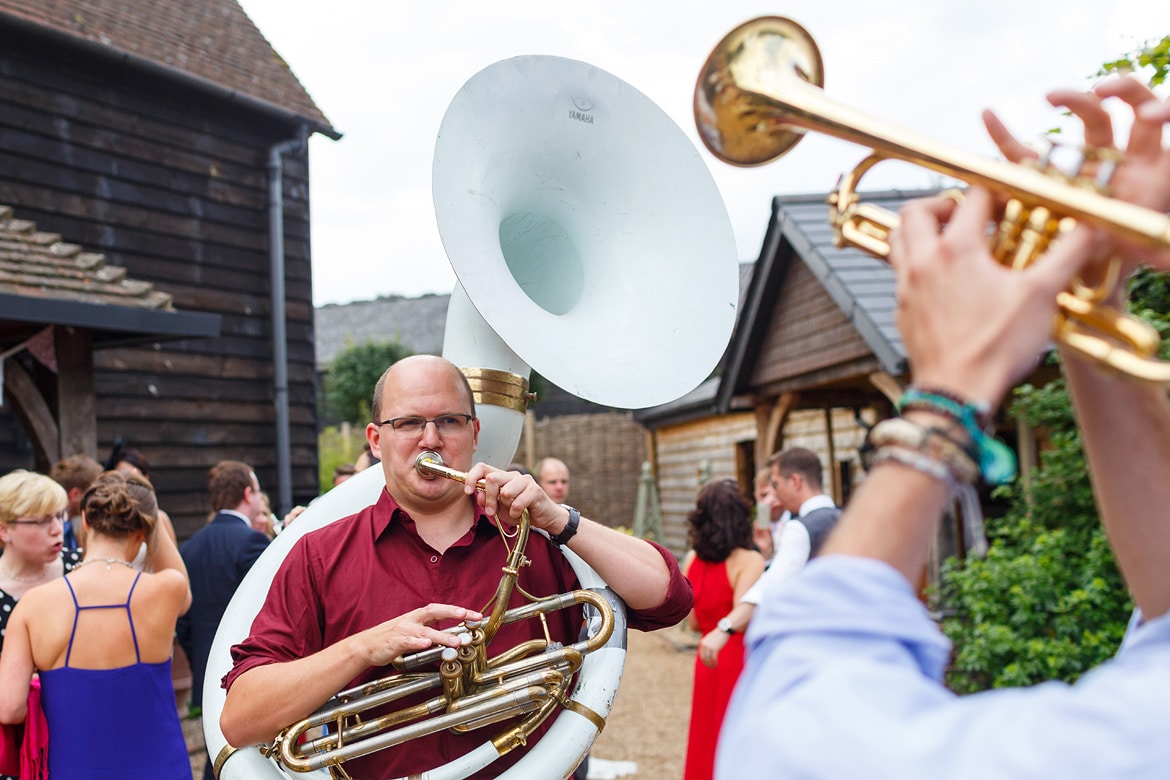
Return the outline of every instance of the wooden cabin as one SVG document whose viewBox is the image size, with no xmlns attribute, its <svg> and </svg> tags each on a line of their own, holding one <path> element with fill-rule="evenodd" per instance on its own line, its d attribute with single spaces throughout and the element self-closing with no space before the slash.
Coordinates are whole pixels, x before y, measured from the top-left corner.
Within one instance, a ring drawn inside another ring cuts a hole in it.
<svg viewBox="0 0 1170 780">
<path fill-rule="evenodd" d="M 665 536 L 676 553 L 685 543 L 687 517 L 701 483 L 710 478 L 735 478 L 750 496 L 754 474 L 774 452 L 800 445 L 821 453 L 827 491 L 842 504 L 861 475 L 859 452 L 869 425 L 888 415 L 906 377 L 905 353 L 893 321 L 895 306 L 893 273 L 885 264 L 857 250 L 834 248 L 824 195 L 775 197 L 765 240 L 746 289 L 721 374 L 688 398 L 638 413 L 636 418 L 651 431 Z M 911 194 L 882 192 L 866 199 L 894 209 Z"/>
<path fill-rule="evenodd" d="M 217 318 L 218 332 L 165 333 L 136 344 L 113 344 L 92 353 L 93 442 L 69 442 L 67 449 L 89 450 L 103 461 L 118 440 L 142 450 L 150 461 L 153 483 L 182 538 L 199 528 L 207 517 L 206 472 L 221 459 L 238 459 L 252 464 L 276 507 L 313 498 L 317 493 L 316 405 L 309 235 L 308 136 L 341 137 L 235 0 L 210 0 L 183 4 L 114 0 L 101 3 L 0 0 L 0 201 L 44 233 L 79 246 L 168 298 L 175 311 Z M 38 436 L 6 407 L 0 410 L 0 468 L 48 468 L 47 456 L 30 444 Z M 72 315 L 44 310 L 44 324 L 70 324 Z M 20 335 L 5 321 L 3 341 L 10 344 Z"/>
<path fill-rule="evenodd" d="M 860 453 L 869 427 L 893 413 L 893 404 L 910 378 L 905 350 L 895 322 L 896 305 L 894 273 L 886 264 L 857 249 L 835 247 L 824 195 L 774 197 L 769 226 L 742 305 L 721 375 L 688 398 L 638 413 L 636 417 L 650 432 L 665 533 L 673 550 L 685 545 L 686 517 L 704 479 L 734 477 L 750 496 L 753 475 L 775 453 L 797 445 L 820 453 L 827 492 L 842 506 L 864 476 Z M 947 556 L 965 552 L 962 519 L 957 513 L 941 524 L 926 580 L 937 580 L 938 566 Z M 1022 422 L 1009 420 L 1001 413 L 998 434 L 1019 452 L 1021 474 L 1026 478 L 1034 462 L 1036 447 L 1033 434 Z M 934 192 L 865 193 L 866 203 L 895 211 L 907 200 Z M 1053 369 L 1040 366 L 1028 380 L 1040 386 L 1053 377 Z M 985 486 L 981 495 L 985 513 L 993 509 Z"/>
</svg>

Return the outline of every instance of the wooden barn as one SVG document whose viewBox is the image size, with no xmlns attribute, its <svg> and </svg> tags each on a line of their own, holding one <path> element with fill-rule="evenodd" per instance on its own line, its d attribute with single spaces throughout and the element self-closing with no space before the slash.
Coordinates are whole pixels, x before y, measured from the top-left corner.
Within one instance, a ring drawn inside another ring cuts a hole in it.
<svg viewBox="0 0 1170 780">
<path fill-rule="evenodd" d="M 895 323 L 895 279 L 890 267 L 857 249 L 835 247 L 824 195 L 774 197 L 769 227 L 740 311 L 721 375 L 681 401 L 637 413 L 636 418 L 649 429 L 666 539 L 677 553 L 685 547 L 686 519 L 702 481 L 711 478 L 735 478 L 750 495 L 753 475 L 773 453 L 798 445 L 819 452 L 825 472 L 825 490 L 842 506 L 864 476 L 860 452 L 869 427 L 892 414 L 894 402 L 910 379 L 905 350 Z M 1008 419 L 1001 411 L 996 434 L 1018 452 L 1022 479 L 1027 479 L 1036 459 L 1036 434 L 1021 421 Z M 942 558 L 964 552 L 964 520 L 957 511 L 940 529 L 927 578 L 935 580 Z M 907 200 L 934 192 L 867 192 L 865 202 L 895 211 Z M 1052 368 L 1041 365 L 1027 380 L 1040 386 L 1054 377 Z M 985 514 L 996 511 L 986 486 L 980 496 Z"/>
<path fill-rule="evenodd" d="M 712 478 L 735 478 L 749 495 L 754 474 L 770 455 L 786 447 L 803 446 L 820 453 L 825 471 L 826 491 L 843 504 L 860 474 L 859 448 L 864 441 L 866 426 L 888 415 L 906 375 L 905 354 L 893 320 L 895 306 L 893 273 L 886 265 L 857 250 L 834 248 L 824 195 L 775 197 L 768 229 L 737 318 L 737 324 L 720 376 L 681 401 L 638 413 L 637 419 L 651 431 L 664 530 L 669 546 L 677 552 L 685 545 L 685 521 L 702 481 Z M 879 193 L 865 198 L 876 205 L 895 208 L 913 193 Z"/>
<path fill-rule="evenodd" d="M 130 0 L 0 0 L 0 204 L 62 246 L 77 246 L 166 298 L 176 315 L 205 316 L 199 327 L 169 328 L 160 320 L 132 329 L 134 338 L 105 338 L 133 307 L 105 309 L 111 320 L 92 326 L 92 393 L 88 399 L 44 391 L 42 415 L 69 420 L 73 403 L 91 403 L 95 429 L 65 446 L 105 459 L 118 440 L 142 450 L 151 463 L 151 477 L 182 538 L 207 519 L 206 471 L 220 459 L 251 462 L 278 510 L 316 495 L 316 405 L 309 237 L 308 136 L 341 137 L 235 0 L 177 4 Z M 0 468 L 48 468 L 49 456 L 13 409 L 11 401 L 0 410 Z M 73 326 L 81 309 L 100 301 L 25 287 L 12 293 L 18 299 L 57 298 L 41 308 L 42 325 Z M 21 334 L 1 310 L 0 353 L 20 342 Z M 43 372 L 26 351 L 7 356 L 5 365 Z"/>
</svg>

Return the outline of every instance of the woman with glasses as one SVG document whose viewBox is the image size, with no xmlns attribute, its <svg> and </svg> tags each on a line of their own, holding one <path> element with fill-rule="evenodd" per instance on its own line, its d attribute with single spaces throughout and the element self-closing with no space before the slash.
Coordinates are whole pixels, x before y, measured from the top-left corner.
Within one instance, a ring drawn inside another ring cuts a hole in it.
<svg viewBox="0 0 1170 780">
<path fill-rule="evenodd" d="M 65 490 L 50 477 L 25 470 L 16 470 L 0 478 L 0 540 L 4 546 L 0 561 L 0 649 L 2 649 L 9 618 L 18 600 L 31 588 L 61 577 L 81 561 L 77 550 L 65 550 L 63 546 L 63 522 L 68 500 Z"/>
<path fill-rule="evenodd" d="M 3 546 L 3 553 L 0 557 L 0 653 L 1 657 L 9 621 L 18 601 L 32 588 L 62 577 L 80 562 L 80 551 L 63 548 L 64 522 L 68 499 L 66 492 L 56 481 L 47 476 L 23 470 L 16 470 L 0 478 L 0 542 Z M 0 724 L 0 780 L 14 780 L 19 774 L 19 751 L 21 746 L 22 728 Z"/>
<path fill-rule="evenodd" d="M 98 477 L 81 499 L 82 521 L 86 531 L 86 557 L 68 575 L 27 591 L 12 614 L 6 644 L 0 659 L 0 723 L 23 722 L 31 677 L 39 673 L 43 708 L 48 728 L 48 771 L 54 780 L 106 777 L 149 777 L 161 780 L 190 780 L 190 762 L 178 717 L 171 680 L 171 656 L 176 620 L 190 605 L 191 595 L 183 560 L 167 534 L 158 530 L 156 498 L 148 481 L 136 475 L 109 471 Z M 136 570 L 131 562 L 145 541 L 148 552 L 145 571 Z"/>
</svg>

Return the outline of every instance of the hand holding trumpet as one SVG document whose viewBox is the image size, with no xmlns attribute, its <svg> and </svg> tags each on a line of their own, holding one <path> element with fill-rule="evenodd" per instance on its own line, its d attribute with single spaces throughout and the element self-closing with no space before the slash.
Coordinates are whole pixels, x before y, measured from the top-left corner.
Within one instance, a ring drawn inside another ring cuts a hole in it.
<svg viewBox="0 0 1170 780">
<path fill-rule="evenodd" d="M 1089 92 L 1056 90 L 1046 97 L 1053 106 L 1066 108 L 1083 121 L 1085 144 L 1096 149 L 1121 151 L 1115 139 L 1111 118 L 1104 105 L 1106 99 L 1120 99 L 1131 106 L 1134 116 L 1122 158 L 1108 184 L 1112 194 L 1117 198 L 1155 211 L 1166 212 L 1170 205 L 1170 151 L 1163 147 L 1163 125 L 1170 121 L 1170 103 L 1161 100 L 1145 85 L 1133 78 L 1116 76 L 1102 82 Z M 1102 231 L 1092 231 L 1080 224 L 1075 232 L 1080 234 L 1060 252 L 1077 252 L 1077 241 L 1094 241 L 1092 253 L 1099 258 L 1118 252 L 1131 268 L 1140 262 L 1157 268 L 1170 269 L 1170 248 L 1163 246 L 1156 247 L 1116 238 Z M 1017 140 L 993 112 L 985 110 L 983 118 L 990 136 L 1007 159 L 1014 163 L 1037 158 L 1037 153 Z"/>
</svg>

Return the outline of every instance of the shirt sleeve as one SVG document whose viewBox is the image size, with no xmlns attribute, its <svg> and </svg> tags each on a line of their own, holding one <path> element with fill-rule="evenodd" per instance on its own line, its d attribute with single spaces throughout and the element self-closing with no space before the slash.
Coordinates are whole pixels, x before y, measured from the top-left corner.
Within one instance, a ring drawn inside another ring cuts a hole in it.
<svg viewBox="0 0 1170 780">
<path fill-rule="evenodd" d="M 797 520 L 789 520 L 782 527 L 779 545 L 771 564 L 744 595 L 740 600 L 758 606 L 765 597 L 765 593 L 781 586 L 802 570 L 808 562 L 811 550 L 811 540 L 805 525 Z"/>
<path fill-rule="evenodd" d="M 245 640 L 231 648 L 233 666 L 220 683 L 228 690 L 236 679 L 246 671 L 259 666 L 303 658 L 323 649 L 324 620 L 318 599 L 307 596 L 321 591 L 310 565 L 305 537 L 297 541 L 274 576 L 265 601 L 253 622 L 249 636 Z"/>
<path fill-rule="evenodd" d="M 627 610 L 627 627 L 643 631 L 650 631 L 675 626 L 685 618 L 693 606 L 693 592 L 691 584 L 682 573 L 678 562 L 673 553 L 655 542 L 648 542 L 658 551 L 666 563 L 670 573 L 670 581 L 666 597 L 662 604 L 655 608 L 643 610 Z"/>
<path fill-rule="evenodd" d="M 1052 682 L 1025 689 L 1000 689 L 958 698 L 941 683 L 951 648 L 905 579 L 889 565 L 870 559 L 832 555 L 812 561 L 800 577 L 757 610 L 749 637 L 749 659 L 723 723 L 717 757 L 716 778 L 775 777 L 828 778 L 874 776 L 914 780 L 918 778 L 1163 778 L 1170 763 L 1170 742 L 1162 732 L 1170 716 L 1170 620 L 1154 621 L 1139 628 L 1124 654 L 1083 676 L 1076 685 Z"/>
</svg>

